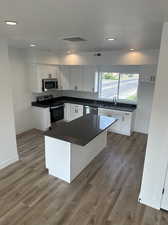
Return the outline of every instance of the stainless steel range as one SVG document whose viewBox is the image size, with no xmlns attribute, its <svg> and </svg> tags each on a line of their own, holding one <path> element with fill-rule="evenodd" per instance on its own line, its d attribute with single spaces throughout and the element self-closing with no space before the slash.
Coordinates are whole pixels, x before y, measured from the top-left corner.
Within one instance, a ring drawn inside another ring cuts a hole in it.
<svg viewBox="0 0 168 225">
<path fill-rule="evenodd" d="M 64 118 L 64 103 L 54 103 L 54 99 L 52 95 L 45 95 L 43 96 L 37 97 L 37 102 L 39 102 L 39 103 L 49 107 L 50 109 L 50 113 L 51 123 L 53 123 L 57 121 L 65 119 Z"/>
</svg>

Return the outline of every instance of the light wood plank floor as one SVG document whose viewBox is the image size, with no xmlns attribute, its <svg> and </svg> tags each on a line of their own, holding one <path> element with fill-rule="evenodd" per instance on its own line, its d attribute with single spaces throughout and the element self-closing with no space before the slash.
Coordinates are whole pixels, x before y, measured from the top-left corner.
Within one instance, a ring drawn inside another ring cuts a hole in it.
<svg viewBox="0 0 168 225">
<path fill-rule="evenodd" d="M 81 174 L 72 184 L 68 184 L 53 177 L 48 175 L 44 163 L 44 137 L 39 131 L 33 130 L 17 137 L 17 139 L 20 161 L 0 171 L 0 225 L 168 225 L 168 214 L 142 205 L 137 202 L 140 187 L 143 165 L 147 137 L 143 134 L 135 133 L 130 137 L 114 134 L 108 134 L 108 144 L 106 148 Z"/>
</svg>

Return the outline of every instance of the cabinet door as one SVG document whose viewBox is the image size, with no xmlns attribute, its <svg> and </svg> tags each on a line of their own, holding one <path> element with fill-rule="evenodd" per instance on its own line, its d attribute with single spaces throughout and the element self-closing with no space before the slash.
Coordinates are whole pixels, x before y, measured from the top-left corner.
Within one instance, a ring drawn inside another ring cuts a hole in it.
<svg viewBox="0 0 168 225">
<path fill-rule="evenodd" d="M 121 113 L 118 113 L 114 111 L 112 111 L 109 116 L 113 117 L 117 119 L 117 122 L 112 125 L 109 129 L 109 131 L 117 133 L 121 133 L 121 125 L 122 127 L 121 123 L 122 117 Z"/>
<path fill-rule="evenodd" d="M 131 133 L 131 127 L 132 117 L 132 113 L 128 112 L 124 112 L 122 113 L 121 126 L 121 133 L 127 135 L 129 135 L 130 137 Z"/>
<path fill-rule="evenodd" d="M 113 117 L 117 119 L 118 119 L 118 121 L 112 125 L 109 129 L 110 132 L 113 132 L 121 134 L 130 136 L 131 134 L 132 128 L 131 130 L 132 126 L 132 114 L 131 112 L 127 112 L 115 110 L 103 109 L 99 109 L 99 115 L 103 115 Z"/>
<path fill-rule="evenodd" d="M 108 130 L 108 131 L 118 133 L 120 133 L 121 125 L 121 115 L 112 110 L 99 108 L 98 113 L 100 115 L 102 115 L 116 118 L 118 119 L 117 122 L 114 123 Z"/>
<path fill-rule="evenodd" d="M 42 84 L 40 82 L 40 78 L 37 74 L 37 66 L 36 64 L 33 64 L 29 65 L 29 79 L 30 83 L 29 81 L 30 87 L 30 91 L 33 93 L 38 93 L 42 92 Z"/>
<path fill-rule="evenodd" d="M 37 68 L 37 73 L 40 78 L 43 79 L 49 78 L 50 75 L 51 77 L 52 78 L 58 78 L 58 68 L 57 70 L 56 66 L 42 65 L 38 65 Z"/>
<path fill-rule="evenodd" d="M 74 120 L 82 116 L 83 116 L 83 106 L 81 105 L 73 104 L 69 104 L 71 105 L 70 108 L 71 106 L 70 113 L 70 119 L 73 120 Z"/>
<path fill-rule="evenodd" d="M 96 92 L 97 88 L 96 87 L 96 67 L 92 66 L 85 66 L 82 68 L 83 72 L 82 78 L 83 82 L 83 91 L 94 92 Z"/>
<path fill-rule="evenodd" d="M 83 89 L 82 76 L 82 72 L 81 67 L 75 67 L 77 68 L 72 67 L 74 68 L 70 68 L 70 88 L 71 90 L 75 90 L 82 91 Z"/>
<path fill-rule="evenodd" d="M 59 66 L 55 66 L 43 65 L 38 65 L 37 68 L 37 76 L 39 77 L 38 79 L 40 80 L 40 84 L 42 84 L 42 79 L 46 79 L 50 77 L 53 78 L 57 78 L 58 80 L 58 85 L 59 89 L 61 86 L 61 82 L 60 71 Z"/>
<path fill-rule="evenodd" d="M 60 77 L 61 81 L 60 84 L 61 82 L 60 88 L 61 86 L 61 89 L 65 90 L 69 90 L 70 88 L 70 72 L 69 68 L 65 67 L 62 67 L 61 65 L 60 70 Z"/>
<path fill-rule="evenodd" d="M 48 77 L 51 76 L 53 78 L 57 78 L 58 80 L 58 84 L 60 88 L 60 74 L 59 67 L 57 66 L 41 65 L 37 64 L 33 64 L 31 65 L 30 66 L 30 71 L 29 69 L 30 77 L 30 87 L 31 91 L 36 93 L 37 92 L 42 92 L 42 79 L 50 78 Z"/>
<path fill-rule="evenodd" d="M 113 125 L 111 131 L 125 135 L 131 136 L 129 135 L 131 135 L 132 121 L 132 113 L 130 112 L 120 111 L 116 110 L 112 110 L 112 113 L 113 117 L 117 118 L 119 123 L 117 124 L 116 122 L 116 127 L 114 123 L 114 127 Z"/>
</svg>

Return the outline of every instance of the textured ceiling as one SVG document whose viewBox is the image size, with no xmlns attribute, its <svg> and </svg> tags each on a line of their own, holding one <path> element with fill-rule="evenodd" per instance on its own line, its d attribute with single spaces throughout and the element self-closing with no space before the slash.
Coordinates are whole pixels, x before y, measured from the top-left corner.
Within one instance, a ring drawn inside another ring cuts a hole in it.
<svg viewBox="0 0 168 225">
<path fill-rule="evenodd" d="M 31 42 L 37 43 L 37 48 L 61 51 L 65 51 L 69 50 L 80 51 L 119 50 L 132 48 L 138 49 L 146 49 L 159 48 L 161 35 L 162 26 L 164 21 L 168 20 L 168 1 L 150 0 L 11 0 L 0 0 L 0 35 L 9 38 L 9 44 L 16 47 L 28 47 Z M 68 42 L 61 39 L 74 36 L 80 37 L 88 40 L 84 42 Z M 18 22 L 17 26 L 13 26 L 11 27 L 4 24 L 4 19 L 15 20 Z M 116 41 L 108 41 L 104 39 L 107 37 L 115 37 Z"/>
</svg>

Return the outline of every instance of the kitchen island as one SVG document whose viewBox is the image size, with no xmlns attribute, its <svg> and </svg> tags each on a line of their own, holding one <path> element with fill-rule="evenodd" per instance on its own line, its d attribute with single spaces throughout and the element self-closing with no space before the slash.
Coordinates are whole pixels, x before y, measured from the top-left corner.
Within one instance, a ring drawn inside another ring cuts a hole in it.
<svg viewBox="0 0 168 225">
<path fill-rule="evenodd" d="M 46 167 L 48 170 L 50 175 L 52 175 L 69 183 L 71 183 L 88 164 L 105 148 L 107 140 L 107 129 L 114 124 L 118 120 L 112 117 L 102 116 L 91 114 L 87 115 L 79 118 L 68 123 L 58 125 L 58 126 L 44 133 L 45 137 L 45 157 Z"/>
</svg>

